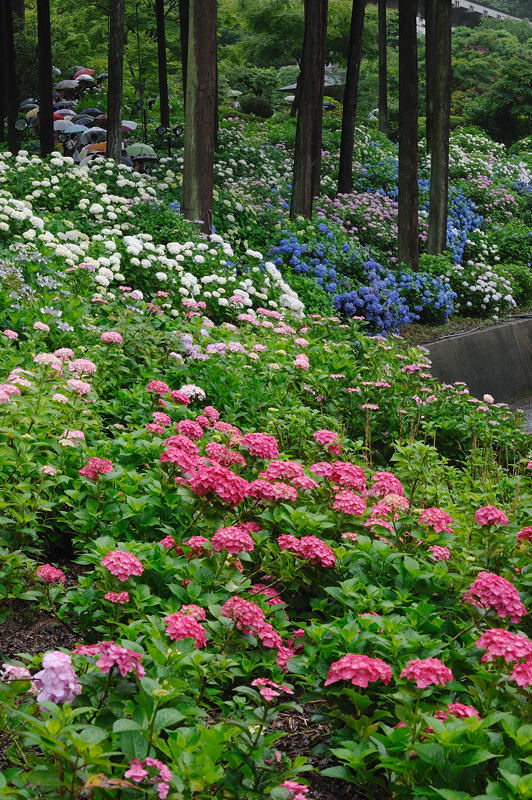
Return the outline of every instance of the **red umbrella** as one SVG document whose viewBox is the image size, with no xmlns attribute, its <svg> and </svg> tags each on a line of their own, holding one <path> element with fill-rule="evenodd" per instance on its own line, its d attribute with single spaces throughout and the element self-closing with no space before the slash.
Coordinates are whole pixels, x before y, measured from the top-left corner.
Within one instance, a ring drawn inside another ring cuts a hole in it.
<svg viewBox="0 0 532 800">
<path fill-rule="evenodd" d="M 73 78 L 74 80 L 79 78 L 82 75 L 93 75 L 96 71 L 91 69 L 85 68 L 81 68 L 74 73 Z"/>
</svg>

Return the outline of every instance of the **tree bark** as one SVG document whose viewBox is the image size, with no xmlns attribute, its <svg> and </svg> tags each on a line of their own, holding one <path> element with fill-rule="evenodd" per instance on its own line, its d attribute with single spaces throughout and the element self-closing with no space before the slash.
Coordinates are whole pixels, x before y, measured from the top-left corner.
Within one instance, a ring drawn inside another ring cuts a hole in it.
<svg viewBox="0 0 532 800">
<path fill-rule="evenodd" d="M 436 9 L 439 4 L 440 0 L 425 0 L 425 102 L 426 134 L 426 145 L 427 153 L 431 153 L 432 139 L 433 137 L 434 86 L 436 71 L 439 67 L 436 61 L 436 54 L 435 49 L 437 45 L 436 18 Z"/>
<path fill-rule="evenodd" d="M 398 190 L 398 260 L 416 271 L 418 267 L 419 250 L 418 245 L 418 75 L 416 18 L 417 4 L 416 0 L 399 0 L 399 167 Z"/>
<path fill-rule="evenodd" d="M 305 22 L 303 52 L 301 68 L 301 83 L 296 132 L 293 185 L 290 214 L 292 219 L 299 215 L 310 218 L 312 214 L 313 197 L 319 194 L 320 185 L 324 71 L 328 0 L 305 0 Z"/>
<path fill-rule="evenodd" d="M 387 23 L 386 0 L 378 0 L 378 118 L 379 130 L 388 135 L 388 103 L 387 96 L 388 92 L 387 67 Z"/>
<path fill-rule="evenodd" d="M 189 11 L 189 30 L 187 71 L 186 86 L 184 161 L 182 200 L 183 214 L 188 220 L 201 221 L 203 232 L 210 233 L 212 225 L 213 180 L 213 167 L 215 136 L 216 83 L 216 0 L 190 0 Z"/>
<path fill-rule="evenodd" d="M 435 41 L 434 56 L 435 68 L 433 84 L 433 122 L 432 131 L 430 196 L 427 251 L 431 254 L 439 254 L 445 249 L 447 236 L 448 190 L 450 114 L 452 73 L 451 58 L 451 21 L 452 7 L 451 0 L 438 0 L 435 16 Z"/>
<path fill-rule="evenodd" d="M 107 134 L 107 155 L 120 164 L 122 147 L 122 100 L 123 66 L 124 28 L 124 12 L 125 0 L 115 0 L 109 4 L 108 73 Z"/>
<path fill-rule="evenodd" d="M 187 83 L 188 44 L 189 38 L 189 0 L 179 0 L 180 33 L 181 55 L 182 80 L 183 94 L 183 99 L 184 105 L 186 105 Z"/>
<path fill-rule="evenodd" d="M 345 87 L 343 99 L 343 108 L 338 181 L 338 193 L 351 193 L 353 186 L 353 174 L 352 176 L 354 136 L 358 95 L 358 85 L 362 52 L 362 41 L 366 0 L 352 0 L 352 13 Z"/>
<path fill-rule="evenodd" d="M 16 24 L 18 28 L 22 28 L 24 26 L 25 16 L 25 0 L 12 0 L 12 5 L 13 13 L 17 16 Z"/>
<path fill-rule="evenodd" d="M 50 0 L 37 0 L 38 43 L 39 95 L 39 128 L 40 150 L 41 156 L 46 156 L 54 151 L 54 139 L 52 93 L 52 63 L 50 17 Z"/>
<path fill-rule="evenodd" d="M 157 32 L 158 81 L 159 85 L 160 117 L 160 123 L 168 129 L 170 120 L 168 88 L 167 63 L 165 21 L 165 13 L 164 0 L 155 0 L 155 9 Z"/>
<path fill-rule="evenodd" d="M 18 153 L 19 147 L 19 136 L 14 126 L 18 111 L 18 96 L 14 38 L 12 7 L 12 0 L 3 0 L 0 4 L 0 35 L 2 42 L 2 48 L 3 59 L 0 72 L 0 79 L 3 83 L 3 93 L 7 122 L 7 138 L 9 150 L 14 154 Z"/>
</svg>

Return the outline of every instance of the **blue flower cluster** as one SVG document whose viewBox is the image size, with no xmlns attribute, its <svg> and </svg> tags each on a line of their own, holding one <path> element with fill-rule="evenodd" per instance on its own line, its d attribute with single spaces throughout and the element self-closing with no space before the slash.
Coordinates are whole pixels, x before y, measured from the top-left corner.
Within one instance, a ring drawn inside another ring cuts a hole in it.
<svg viewBox="0 0 532 800">
<path fill-rule="evenodd" d="M 415 320 L 428 324 L 445 323 L 454 312 L 454 302 L 457 296 L 447 279 L 420 272 L 415 273 L 403 272 L 398 275 L 398 285 L 402 295 L 406 300 Z"/>
<path fill-rule="evenodd" d="M 467 244 L 467 233 L 481 227 L 483 221 L 483 217 L 477 213 L 477 208 L 475 203 L 469 198 L 465 194 L 462 189 L 451 189 L 449 199 L 449 206 L 447 228 L 447 247 L 451 252 L 453 257 L 453 261 L 456 265 L 460 263 Z"/>
<path fill-rule="evenodd" d="M 322 241 L 300 242 L 295 234 L 291 233 L 281 240 L 278 246 L 272 247 L 273 260 L 277 267 L 289 266 L 295 273 L 304 274 L 314 277 L 317 283 L 322 286 L 330 293 L 334 293 L 338 287 L 338 274 L 335 268 L 335 257 L 339 254 L 334 244 L 328 246 L 327 239 L 335 239 L 325 224 L 319 224 L 319 231 L 326 239 Z"/>
<path fill-rule="evenodd" d="M 345 293 L 335 295 L 333 299 L 335 309 L 340 313 L 348 317 L 361 316 L 373 325 L 378 332 L 385 332 L 394 331 L 416 319 L 416 315 L 409 309 L 405 299 L 401 294 L 397 279 L 391 271 L 384 268 L 371 258 L 364 265 L 366 283 L 355 290 Z"/>
</svg>

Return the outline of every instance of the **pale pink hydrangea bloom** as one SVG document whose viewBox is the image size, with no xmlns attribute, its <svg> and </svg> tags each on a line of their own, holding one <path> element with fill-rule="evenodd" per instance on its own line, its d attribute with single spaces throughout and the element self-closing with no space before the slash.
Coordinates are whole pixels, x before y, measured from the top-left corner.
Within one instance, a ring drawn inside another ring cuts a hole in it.
<svg viewBox="0 0 532 800">
<path fill-rule="evenodd" d="M 453 520 L 451 516 L 437 507 L 431 507 L 423 510 L 419 517 L 419 522 L 431 528 L 436 532 L 447 532 L 452 533 L 453 529 L 451 526 Z"/>
<path fill-rule="evenodd" d="M 295 358 L 293 362 L 295 368 L 306 371 L 310 370 L 310 363 L 308 357 L 305 353 L 299 353 Z"/>
<path fill-rule="evenodd" d="M 509 525 L 509 518 L 499 509 L 493 506 L 486 506 L 476 510 L 474 519 L 476 523 L 481 526 L 504 525 Z"/>
<path fill-rule="evenodd" d="M 73 350 L 69 348 L 60 348 L 54 351 L 54 355 L 62 361 L 68 361 L 73 358 L 75 354 Z"/>
<path fill-rule="evenodd" d="M 37 700 L 40 703 L 48 701 L 58 704 L 72 702 L 75 697 L 81 693 L 82 688 L 77 679 L 72 666 L 71 657 L 67 654 L 60 651 L 51 651 L 44 654 L 42 661 L 43 669 L 34 675 L 34 684 L 38 691 Z"/>
<path fill-rule="evenodd" d="M 429 546 L 428 550 L 436 561 L 448 561 L 451 555 L 450 551 L 447 547 L 435 545 L 431 545 L 433 546 Z"/>
<path fill-rule="evenodd" d="M 41 353 L 36 355 L 33 359 L 34 363 L 43 366 L 47 366 L 56 371 L 61 371 L 61 361 L 52 353 Z"/>
<path fill-rule="evenodd" d="M 481 662 L 489 662 L 498 657 L 502 658 L 507 662 L 518 661 L 522 658 L 532 656 L 532 641 L 525 635 L 513 633 L 504 629 L 493 628 L 487 631 L 478 638 L 475 643 L 477 647 L 486 650 L 485 654 L 481 657 Z"/>
<path fill-rule="evenodd" d="M 122 344 L 123 342 L 123 337 L 119 332 L 115 331 L 106 331 L 101 334 L 100 339 L 103 343 Z"/>
<path fill-rule="evenodd" d="M 217 530 L 211 540 L 211 544 L 215 551 L 219 551 L 223 549 L 232 554 L 239 554 L 243 552 L 252 552 L 254 549 L 254 540 L 246 530 L 239 526 L 228 526 Z"/>
<path fill-rule="evenodd" d="M 281 693 L 285 693 L 293 695 L 293 690 L 287 686 L 278 684 L 266 678 L 256 678 L 251 683 L 251 687 L 259 687 L 259 692 L 263 698 L 269 701 L 281 695 Z"/>
<path fill-rule="evenodd" d="M 158 794 L 159 799 L 162 800 L 167 797 L 169 790 L 169 784 L 172 778 L 172 773 L 166 765 L 154 758 L 149 757 L 142 761 L 134 759 L 130 762 L 129 767 L 124 774 L 124 778 L 128 778 L 138 783 L 148 777 L 148 772 L 144 765 L 157 769 L 157 777 L 150 779 L 150 782 L 155 784 Z"/>
<path fill-rule="evenodd" d="M 27 668 L 21 666 L 8 664 L 7 662 L 0 665 L 0 681 L 6 682 L 24 680 L 31 680 L 31 674 Z"/>
<path fill-rule="evenodd" d="M 109 673 L 113 666 L 117 666 L 121 675 L 124 677 L 131 672 L 135 672 L 136 676 L 140 679 L 145 676 L 145 670 L 141 663 L 142 655 L 130 649 L 121 646 L 111 640 L 109 641 L 104 641 L 91 645 L 77 645 L 72 652 L 75 654 L 87 656 L 99 656 L 96 665 L 99 670 L 104 673 Z"/>
<path fill-rule="evenodd" d="M 129 602 L 130 597 L 128 591 L 122 592 L 108 592 L 104 594 L 104 598 L 110 602 L 121 605 Z"/>
<path fill-rule="evenodd" d="M 205 609 L 198 605 L 194 604 L 190 604 L 184 605 L 180 608 L 180 613 L 188 615 L 194 619 L 199 622 L 206 620 L 206 613 Z"/>
<path fill-rule="evenodd" d="M 85 436 L 83 431 L 75 430 L 65 430 L 59 439 L 59 443 L 63 446 L 68 446 L 72 447 L 77 445 L 79 443 L 85 441 Z"/>
<path fill-rule="evenodd" d="M 133 576 L 139 576 L 143 573 L 144 569 L 139 559 L 131 553 L 117 549 L 109 552 L 103 557 L 100 563 L 105 567 L 122 582 Z"/>
<path fill-rule="evenodd" d="M 173 641 L 177 641 L 189 638 L 194 640 L 196 648 L 204 647 L 206 644 L 206 635 L 202 626 L 198 623 L 194 617 L 186 613 L 177 612 L 164 618 L 167 634 Z"/>
<path fill-rule="evenodd" d="M 357 654 L 348 654 L 337 661 L 332 663 L 328 672 L 327 679 L 324 684 L 326 686 L 341 680 L 351 681 L 353 685 L 365 688 L 372 682 L 380 680 L 387 685 L 392 677 L 392 672 L 390 666 L 380 659 Z"/>
<path fill-rule="evenodd" d="M 292 793 L 292 796 L 290 800 L 306 800 L 306 796 L 309 789 L 309 787 L 290 780 L 286 780 L 281 784 L 281 788 L 283 788 Z"/>
<path fill-rule="evenodd" d="M 50 331 L 50 327 L 46 324 L 39 321 L 36 321 L 33 325 L 33 329 L 41 332 L 45 332 L 46 333 Z"/>
<path fill-rule="evenodd" d="M 66 580 L 66 576 L 63 571 L 48 564 L 44 564 L 37 569 L 36 574 L 39 579 L 46 583 L 64 583 Z"/>
<path fill-rule="evenodd" d="M 85 381 L 78 379 L 69 379 L 66 383 L 67 387 L 76 393 L 82 396 L 88 395 L 92 390 L 92 385 Z"/>
<path fill-rule="evenodd" d="M 520 530 L 517 534 L 517 543 L 524 542 L 532 542 L 532 526 L 526 526 Z"/>
<path fill-rule="evenodd" d="M 3 333 L 5 337 L 11 340 L 17 340 L 18 338 L 18 333 L 10 329 L 5 329 L 4 328 Z"/>
<path fill-rule="evenodd" d="M 90 375 L 95 373 L 97 369 L 96 364 L 92 361 L 88 359 L 76 359 L 69 362 L 68 367 L 69 372 L 76 375 Z"/>
<path fill-rule="evenodd" d="M 451 670 L 447 667 L 437 658 L 427 658 L 425 659 L 416 659 L 409 661 L 401 673 L 399 678 L 404 678 L 415 681 L 418 688 L 423 689 L 430 685 L 444 686 L 454 679 Z"/>
<path fill-rule="evenodd" d="M 479 608 L 488 609 L 492 608 L 500 618 L 509 617 L 511 622 L 516 623 L 520 621 L 522 617 L 526 615 L 527 611 L 520 598 L 518 591 L 508 580 L 494 573 L 481 571 L 464 595 L 464 600 Z"/>
<path fill-rule="evenodd" d="M 70 402 L 69 398 L 65 395 L 60 393 L 56 393 L 52 396 L 52 400 L 61 404 L 67 404 Z"/>
<path fill-rule="evenodd" d="M 0 404 L 5 404 L 10 402 L 10 395 L 5 392 L 0 390 Z"/>
<path fill-rule="evenodd" d="M 57 469 L 49 465 L 43 465 L 40 469 L 41 472 L 46 475 L 55 476 L 57 473 Z"/>
<path fill-rule="evenodd" d="M 9 398 L 14 395 L 21 395 L 21 391 L 18 387 L 12 384 L 8 383 L 3 383 L 5 384 L 0 384 L 0 391 L 5 394 L 7 394 Z"/>
<path fill-rule="evenodd" d="M 347 514 L 361 516 L 366 510 L 366 503 L 363 498 L 351 491 L 347 490 L 343 490 L 337 493 L 336 493 L 334 502 L 332 506 L 333 510 L 340 511 Z"/>
</svg>

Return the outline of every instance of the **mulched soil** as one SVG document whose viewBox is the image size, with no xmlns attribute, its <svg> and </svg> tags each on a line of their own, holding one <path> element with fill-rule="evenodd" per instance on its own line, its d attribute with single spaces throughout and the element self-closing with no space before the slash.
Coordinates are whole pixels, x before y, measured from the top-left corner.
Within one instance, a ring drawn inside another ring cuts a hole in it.
<svg viewBox="0 0 532 800">
<path fill-rule="evenodd" d="M 44 611 L 36 610 L 34 604 L 27 601 L 13 600 L 0 601 L 0 619 L 4 620 L 0 625 L 0 660 L 13 657 L 20 653 L 36 654 L 63 647 L 69 649 L 79 640 L 74 631 Z"/>
<path fill-rule="evenodd" d="M 439 339 L 456 334 L 472 332 L 474 330 L 502 324 L 520 316 L 530 314 L 530 309 L 520 309 L 511 315 L 503 316 L 498 320 L 491 318 L 486 319 L 474 317 L 452 317 L 450 321 L 443 325 L 431 326 L 413 323 L 405 326 L 400 329 L 400 335 L 404 338 L 406 342 L 412 345 L 424 345 L 432 343 Z"/>
</svg>

